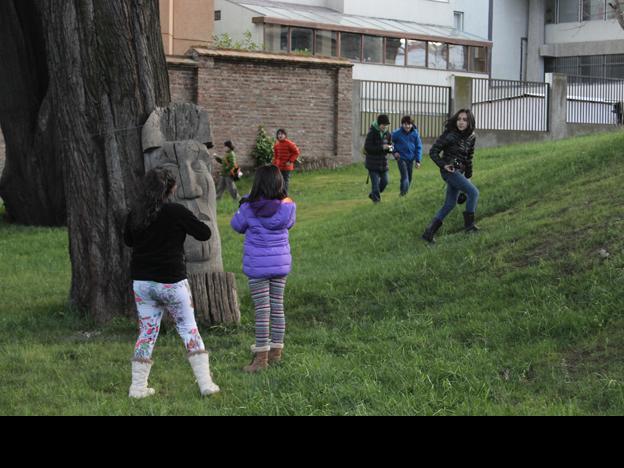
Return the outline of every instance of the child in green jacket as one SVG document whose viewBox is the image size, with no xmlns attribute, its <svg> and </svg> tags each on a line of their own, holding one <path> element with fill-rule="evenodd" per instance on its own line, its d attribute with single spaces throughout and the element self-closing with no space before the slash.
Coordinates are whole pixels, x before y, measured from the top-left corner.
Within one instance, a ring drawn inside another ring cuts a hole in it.
<svg viewBox="0 0 624 468">
<path fill-rule="evenodd" d="M 224 143 L 225 151 L 225 155 L 223 159 L 217 157 L 217 161 L 222 164 L 222 169 L 221 178 L 217 190 L 217 199 L 220 201 L 227 187 L 227 189 L 234 200 L 238 201 L 240 197 L 234 180 L 238 180 L 238 175 L 239 169 L 236 160 L 236 156 L 233 144 L 230 140 Z"/>
</svg>

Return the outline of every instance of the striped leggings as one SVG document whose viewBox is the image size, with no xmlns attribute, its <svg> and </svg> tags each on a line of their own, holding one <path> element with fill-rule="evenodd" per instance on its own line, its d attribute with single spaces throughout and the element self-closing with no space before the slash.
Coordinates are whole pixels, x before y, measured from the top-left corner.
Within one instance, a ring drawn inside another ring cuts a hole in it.
<svg viewBox="0 0 624 468">
<path fill-rule="evenodd" d="M 264 279 L 249 279 L 249 285 L 252 299 L 255 306 L 255 310 L 256 348 L 266 348 L 273 344 L 283 345 L 286 327 L 286 322 L 284 308 L 284 294 L 287 280 L 287 276 L 282 278 Z"/>
</svg>

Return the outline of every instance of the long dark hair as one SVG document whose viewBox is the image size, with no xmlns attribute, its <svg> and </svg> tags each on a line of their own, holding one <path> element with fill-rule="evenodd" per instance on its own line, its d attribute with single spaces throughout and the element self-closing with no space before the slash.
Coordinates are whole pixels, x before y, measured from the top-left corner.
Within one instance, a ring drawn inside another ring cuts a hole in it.
<svg viewBox="0 0 624 468">
<path fill-rule="evenodd" d="M 258 201 L 262 199 L 269 200 L 283 200 L 288 197 L 285 188 L 285 183 L 282 175 L 280 171 L 276 166 L 268 165 L 257 169 L 253 186 L 249 196 L 241 201 L 241 203 L 249 203 Z"/>
<path fill-rule="evenodd" d="M 144 177 L 142 190 L 130 214 L 130 227 L 132 232 L 137 233 L 143 231 L 149 227 L 152 222 L 156 219 L 163 205 L 170 196 L 177 182 L 177 178 L 173 172 L 166 168 L 158 167 L 149 171 Z"/>
<path fill-rule="evenodd" d="M 476 120 L 473 113 L 470 109 L 461 109 L 452 117 L 447 121 L 446 126 L 446 132 L 459 132 L 457 124 L 459 117 L 462 113 L 466 114 L 468 118 L 468 127 L 463 133 L 467 135 L 470 135 L 475 132 L 476 128 Z"/>
</svg>

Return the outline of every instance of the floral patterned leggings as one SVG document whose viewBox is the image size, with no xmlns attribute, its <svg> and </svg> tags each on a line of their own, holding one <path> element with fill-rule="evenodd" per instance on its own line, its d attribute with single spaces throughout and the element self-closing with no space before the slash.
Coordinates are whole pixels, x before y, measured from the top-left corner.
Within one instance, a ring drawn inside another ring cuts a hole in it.
<svg viewBox="0 0 624 468">
<path fill-rule="evenodd" d="M 205 351 L 204 343 L 199 333 L 195 318 L 191 292 L 189 282 L 185 280 L 176 284 L 163 284 L 145 281 L 134 281 L 134 291 L 139 320 L 140 335 L 135 347 L 134 360 L 139 361 L 147 361 L 151 359 L 160 330 L 161 322 L 165 311 L 171 315 L 175 322 L 176 328 L 189 353 Z"/>
</svg>

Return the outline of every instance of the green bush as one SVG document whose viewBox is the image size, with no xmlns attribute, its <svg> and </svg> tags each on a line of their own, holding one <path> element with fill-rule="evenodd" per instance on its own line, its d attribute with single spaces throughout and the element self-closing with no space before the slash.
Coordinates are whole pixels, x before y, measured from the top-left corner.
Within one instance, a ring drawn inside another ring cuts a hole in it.
<svg viewBox="0 0 624 468">
<path fill-rule="evenodd" d="M 275 139 L 269 136 L 263 126 L 259 126 L 258 133 L 256 140 L 256 144 L 254 149 L 252 155 L 256 162 L 257 168 L 266 165 L 271 164 L 273 159 Z"/>
</svg>

